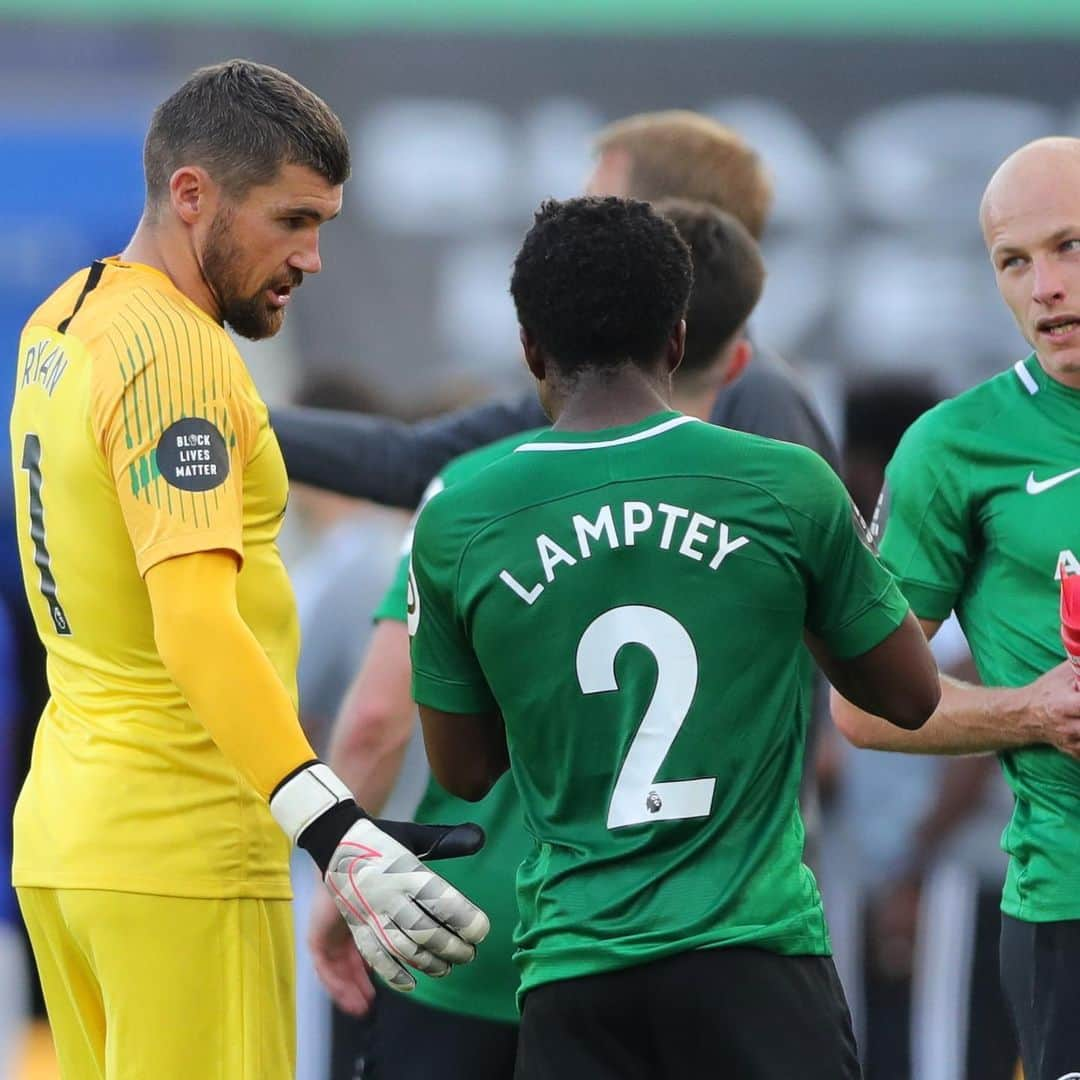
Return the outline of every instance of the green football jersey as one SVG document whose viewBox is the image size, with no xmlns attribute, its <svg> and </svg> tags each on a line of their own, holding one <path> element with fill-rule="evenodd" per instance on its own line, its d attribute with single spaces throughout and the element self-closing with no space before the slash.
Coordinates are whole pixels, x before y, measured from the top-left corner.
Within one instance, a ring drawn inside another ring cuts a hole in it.
<svg viewBox="0 0 1080 1080">
<path fill-rule="evenodd" d="M 1034 355 L 1009 370 L 940 405 L 916 421 L 901 442 L 887 470 L 880 516 L 882 558 L 897 578 L 917 616 L 941 621 L 954 609 L 969 642 L 981 679 L 990 686 L 1020 686 L 1030 682 L 1065 659 L 1059 631 L 1059 563 L 1063 558 L 1071 570 L 1079 570 L 1080 444 L 1080 393 L 1048 377 Z M 1040 746 L 999 755 L 1017 802 L 1001 844 L 1011 857 L 1001 907 L 1010 916 L 1034 922 L 1080 918 L 1080 764 L 1050 747 Z"/>
<path fill-rule="evenodd" d="M 785 954 L 828 955 L 829 943 L 816 882 L 802 862 L 804 833 L 797 805 L 804 744 L 806 682 L 798 659 L 804 625 L 846 658 L 879 644 L 901 622 L 909 607 L 856 528 L 850 499 L 827 463 L 806 448 L 721 429 L 668 411 L 636 424 L 589 433 L 545 432 L 474 477 L 433 498 L 418 518 L 410 585 L 414 698 L 449 713 L 501 710 L 531 846 L 517 874 L 521 922 L 516 937 L 523 992 L 542 983 L 625 967 L 696 948 L 749 944 Z"/>
<path fill-rule="evenodd" d="M 473 857 L 440 862 L 437 871 L 483 909 L 490 919 L 491 929 L 472 963 L 457 968 L 448 979 L 419 978 L 411 998 L 425 1005 L 490 1020 L 516 1023 L 520 1019 L 515 999 L 520 977 L 513 961 L 513 933 L 518 920 L 515 873 L 531 843 L 523 826 L 520 803 L 511 775 L 505 775 L 479 803 L 468 803 L 451 795 L 431 777 L 413 818 L 418 822 L 439 824 L 470 820 L 484 828 L 486 838 L 483 850 Z M 432 482 L 423 500 L 458 482 L 472 476 L 545 429 L 536 429 L 513 435 L 454 459 Z M 394 580 L 377 609 L 374 618 L 406 622 L 409 555 L 406 550 Z"/>
</svg>

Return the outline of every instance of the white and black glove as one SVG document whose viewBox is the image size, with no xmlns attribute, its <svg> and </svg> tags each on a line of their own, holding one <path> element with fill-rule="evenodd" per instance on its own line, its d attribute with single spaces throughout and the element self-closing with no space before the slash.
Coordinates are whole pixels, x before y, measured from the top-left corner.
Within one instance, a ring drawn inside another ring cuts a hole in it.
<svg viewBox="0 0 1080 1080">
<path fill-rule="evenodd" d="M 416 985 L 410 966 L 437 978 L 448 973 L 452 965 L 470 962 L 489 929 L 489 918 L 457 889 L 423 865 L 419 858 L 445 858 L 472 854 L 483 845 L 484 833 L 477 825 L 441 826 L 371 820 L 357 805 L 348 789 L 325 764 L 312 762 L 283 779 L 270 798 L 270 811 L 294 844 L 306 849 L 316 862 L 365 962 L 392 988 L 410 992 Z"/>
</svg>

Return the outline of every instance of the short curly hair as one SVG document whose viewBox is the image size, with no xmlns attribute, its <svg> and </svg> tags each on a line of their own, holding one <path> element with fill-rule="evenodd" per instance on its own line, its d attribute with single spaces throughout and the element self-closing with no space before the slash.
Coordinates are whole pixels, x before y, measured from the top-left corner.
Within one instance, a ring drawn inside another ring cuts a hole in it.
<svg viewBox="0 0 1080 1080">
<path fill-rule="evenodd" d="M 588 369 L 613 368 L 629 361 L 645 367 L 656 360 L 677 323 L 685 316 L 693 278 L 690 252 L 673 225 L 644 202 L 608 196 L 552 200 L 542 203 L 515 259 L 510 288 L 520 324 L 566 376 Z"/>
</svg>

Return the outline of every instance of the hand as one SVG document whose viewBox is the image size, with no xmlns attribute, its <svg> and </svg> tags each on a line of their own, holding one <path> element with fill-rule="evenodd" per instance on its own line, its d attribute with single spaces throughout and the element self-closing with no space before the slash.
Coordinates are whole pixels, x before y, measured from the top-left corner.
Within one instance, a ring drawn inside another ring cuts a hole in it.
<svg viewBox="0 0 1080 1080">
<path fill-rule="evenodd" d="M 418 857 L 369 819 L 363 818 L 355 822 L 342 837 L 330 859 L 324 879 L 362 957 L 391 988 L 411 992 L 416 983 L 406 964 L 436 978 L 448 974 L 452 965 L 470 962 L 475 956 L 475 946 L 489 933 L 488 917 L 453 886 L 426 868 Z M 462 852 L 475 843 L 476 826 L 450 828 L 431 826 L 422 828 L 423 844 Z M 416 827 L 408 828 L 399 823 L 383 823 L 414 839 Z"/>
<path fill-rule="evenodd" d="M 367 966 L 359 953 L 331 895 L 324 890 L 315 894 L 308 931 L 307 940 L 316 974 L 336 1005 L 347 1014 L 362 1018 L 368 1013 L 375 995 L 375 990 Z"/>
<path fill-rule="evenodd" d="M 1025 723 L 1032 725 L 1033 741 L 1047 743 L 1073 758 L 1080 759 L 1080 692 L 1071 662 L 1067 661 L 1058 665 L 1020 691 Z"/>
<path fill-rule="evenodd" d="M 357 806 L 347 786 L 322 762 L 314 761 L 295 770 L 276 787 L 269 800 L 271 813 L 291 841 L 307 850 L 316 863 L 362 958 L 392 988 L 409 992 L 416 984 L 406 965 L 438 978 L 448 973 L 452 965 L 472 961 L 476 944 L 483 940 L 490 928 L 487 916 L 446 880 L 426 868 L 406 843 L 425 855 L 444 857 L 473 853 L 483 844 L 483 832 L 476 825 L 424 826 L 395 822 L 375 823 Z"/>
</svg>

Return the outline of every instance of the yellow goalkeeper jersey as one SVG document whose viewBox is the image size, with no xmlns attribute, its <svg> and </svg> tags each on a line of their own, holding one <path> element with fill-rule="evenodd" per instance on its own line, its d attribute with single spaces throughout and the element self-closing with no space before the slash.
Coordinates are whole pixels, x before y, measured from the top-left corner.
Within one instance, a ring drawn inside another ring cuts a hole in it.
<svg viewBox="0 0 1080 1080">
<path fill-rule="evenodd" d="M 263 402 L 227 333 L 157 270 L 109 258 L 75 274 L 32 315 L 20 338 L 11 434 L 22 573 L 39 634 L 46 647 L 50 697 L 36 734 L 31 769 L 16 808 L 13 877 L 16 886 L 107 889 L 189 897 L 288 898 L 288 842 L 254 788 L 221 754 L 170 678 L 155 648 L 151 608 L 142 575 L 169 557 L 207 550 L 230 549 L 243 559 L 238 581 L 238 607 L 295 702 L 299 635 L 294 598 L 275 543 L 287 502 L 287 473 Z"/>
</svg>

